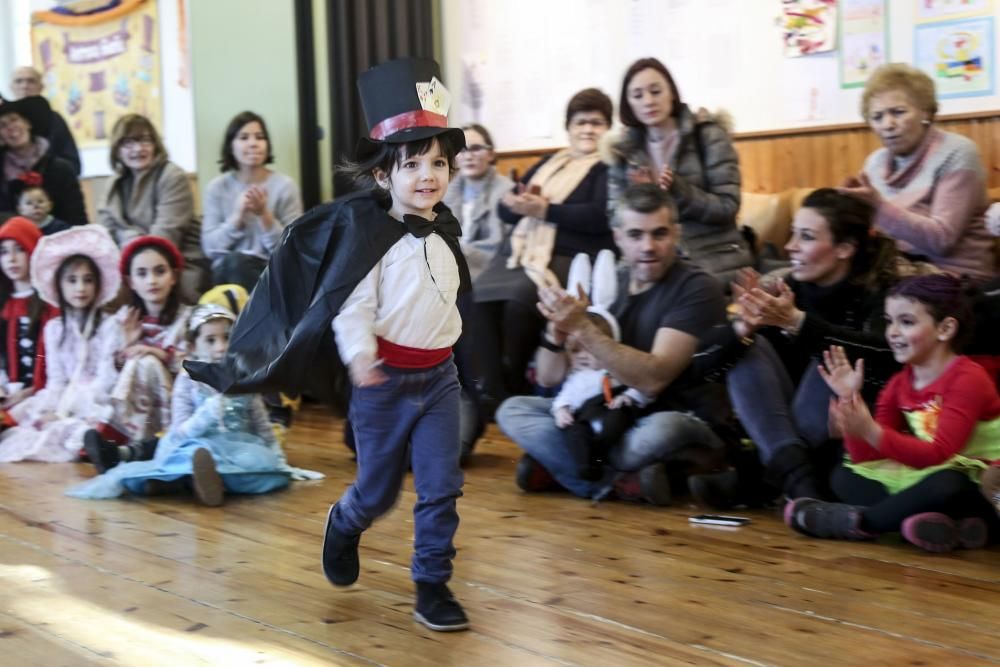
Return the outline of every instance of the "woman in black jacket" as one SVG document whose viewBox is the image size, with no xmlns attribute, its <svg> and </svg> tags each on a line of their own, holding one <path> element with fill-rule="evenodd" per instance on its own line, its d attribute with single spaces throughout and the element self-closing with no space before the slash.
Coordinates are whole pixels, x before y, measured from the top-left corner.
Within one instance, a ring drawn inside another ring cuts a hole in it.
<svg viewBox="0 0 1000 667">
<path fill-rule="evenodd" d="M 17 210 L 16 194 L 22 188 L 13 186 L 15 181 L 40 185 L 46 190 L 53 202 L 52 216 L 74 226 L 88 222 L 81 188 L 73 167 L 69 162 L 52 154 L 47 137 L 52 112 L 48 102 L 39 95 L 6 102 L 0 105 L 0 200 L 0 213 L 11 213 Z"/>
<path fill-rule="evenodd" d="M 792 237 L 786 246 L 793 266 L 789 275 L 766 286 L 753 275 L 735 290 L 737 318 L 732 325 L 709 333 L 696 360 L 696 371 L 710 379 L 725 379 L 735 412 L 754 443 L 767 480 L 789 498 L 824 496 L 822 476 L 816 472 L 836 455 L 828 425 L 828 407 L 832 393 L 817 370 L 824 352 L 834 345 L 843 347 L 850 360 L 865 359 L 865 384 L 859 391 L 872 404 L 883 384 L 899 369 L 884 336 L 884 295 L 896 280 L 897 256 L 893 240 L 873 233 L 874 208 L 863 200 L 826 187 L 808 194 L 794 219 Z M 706 504 L 724 506 L 721 478 L 693 480 L 692 491 Z"/>
</svg>

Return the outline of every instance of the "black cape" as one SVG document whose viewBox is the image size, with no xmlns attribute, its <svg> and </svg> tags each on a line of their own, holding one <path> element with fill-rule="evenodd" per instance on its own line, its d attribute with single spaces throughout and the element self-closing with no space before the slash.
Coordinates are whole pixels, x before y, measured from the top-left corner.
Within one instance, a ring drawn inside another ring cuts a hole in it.
<svg viewBox="0 0 1000 667">
<path fill-rule="evenodd" d="M 390 216 L 374 195 L 366 192 L 353 194 L 314 208 L 289 225 L 232 330 L 226 359 L 221 363 L 183 362 L 191 377 L 227 394 L 282 392 L 293 394 L 303 393 L 341 408 L 349 395 L 350 384 L 336 347 L 331 323 L 348 296 L 390 248 L 407 232 L 404 225 Z M 470 289 L 469 270 L 456 238 L 442 235 L 457 259 L 462 292 Z M 445 205 L 435 207 L 438 222 L 454 217 Z"/>
</svg>

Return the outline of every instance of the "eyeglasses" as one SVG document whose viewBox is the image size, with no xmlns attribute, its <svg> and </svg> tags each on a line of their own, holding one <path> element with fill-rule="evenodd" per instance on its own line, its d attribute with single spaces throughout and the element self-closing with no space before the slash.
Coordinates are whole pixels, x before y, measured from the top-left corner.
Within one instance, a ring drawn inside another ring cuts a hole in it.
<svg viewBox="0 0 1000 667">
<path fill-rule="evenodd" d="M 486 144 L 472 144 L 464 147 L 460 152 L 478 153 L 493 150 L 493 146 Z"/>
<path fill-rule="evenodd" d="M 607 127 L 608 123 L 602 119 L 579 119 L 571 121 L 570 125 L 574 127 L 591 126 L 596 128 Z"/>
<path fill-rule="evenodd" d="M 155 143 L 152 137 L 148 136 L 142 136 L 138 137 L 131 137 L 123 139 L 120 147 L 130 149 L 139 146 L 149 147 L 154 145 Z"/>
</svg>

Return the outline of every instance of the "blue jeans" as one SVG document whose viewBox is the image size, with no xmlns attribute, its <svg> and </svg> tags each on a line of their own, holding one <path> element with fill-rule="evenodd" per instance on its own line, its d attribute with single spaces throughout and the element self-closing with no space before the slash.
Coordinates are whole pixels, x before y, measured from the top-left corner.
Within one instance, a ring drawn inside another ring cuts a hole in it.
<svg viewBox="0 0 1000 667">
<path fill-rule="evenodd" d="M 383 385 L 353 389 L 349 410 L 357 451 L 357 477 L 338 502 L 333 514 L 333 526 L 343 534 L 358 535 L 393 506 L 399 494 L 408 464 L 412 466 L 417 499 L 414 509 L 415 536 L 411 572 L 415 582 L 442 583 L 450 579 L 455 551 L 453 540 L 459 521 L 455 500 L 462 494 L 463 474 L 459 465 L 459 385 L 454 361 L 450 359 L 432 368 L 412 370 L 382 367 L 389 379 Z"/>
<path fill-rule="evenodd" d="M 758 335 L 753 346 L 748 349 L 744 357 L 727 374 L 727 387 L 734 410 L 746 431 L 757 447 L 762 462 L 766 464 L 775 452 L 788 445 L 798 445 L 813 448 L 822 446 L 829 440 L 828 421 L 829 401 L 833 394 L 817 371 L 818 361 L 811 362 L 796 388 L 793 383 L 780 357 L 767 339 Z"/>
<path fill-rule="evenodd" d="M 552 398 L 520 396 L 503 401 L 496 414 L 496 422 L 503 432 L 550 473 L 564 487 L 577 496 L 591 498 L 608 485 L 608 478 L 594 482 L 582 479 L 579 473 L 588 461 L 586 446 L 571 444 L 563 431 L 557 427 L 551 412 Z M 674 412 L 658 412 L 640 418 L 619 444 L 610 449 L 609 460 L 614 471 L 634 471 L 656 462 L 673 460 L 686 447 L 701 447 L 720 453 L 726 448 L 723 442 L 704 421 L 688 413 Z"/>
</svg>

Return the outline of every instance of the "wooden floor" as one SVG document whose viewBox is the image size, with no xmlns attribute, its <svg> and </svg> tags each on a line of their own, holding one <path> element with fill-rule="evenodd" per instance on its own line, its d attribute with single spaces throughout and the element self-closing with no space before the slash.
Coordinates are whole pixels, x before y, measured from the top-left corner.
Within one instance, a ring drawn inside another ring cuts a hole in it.
<svg viewBox="0 0 1000 667">
<path fill-rule="evenodd" d="M 327 480 L 295 484 L 290 490 L 263 497 L 230 499 L 223 508 L 205 509 L 182 497 L 83 502 L 61 495 L 67 484 L 91 474 L 85 465 L 0 464 L 0 665 L 47 665 L 451 665 L 975 665 L 1000 663 L 1000 550 L 931 556 L 900 543 L 864 544 L 811 540 L 790 533 L 774 513 L 753 512 L 753 525 L 738 530 L 689 526 L 690 507 L 658 509 L 607 501 L 597 506 L 563 495 L 522 495 L 512 482 L 517 449 L 492 427 L 468 468 L 453 589 L 469 613 L 474 628 L 467 633 L 436 634 L 412 623 L 409 566 L 414 495 L 409 480 L 398 507 L 363 537 L 361 581 L 349 590 L 333 589 L 318 568 L 321 534 L 328 506 L 352 479 L 353 463 L 339 441 L 339 424 L 316 408 L 306 408 L 291 432 L 287 449 L 292 463 L 326 472 Z"/>
</svg>

